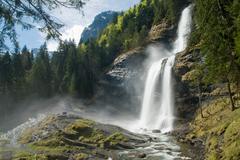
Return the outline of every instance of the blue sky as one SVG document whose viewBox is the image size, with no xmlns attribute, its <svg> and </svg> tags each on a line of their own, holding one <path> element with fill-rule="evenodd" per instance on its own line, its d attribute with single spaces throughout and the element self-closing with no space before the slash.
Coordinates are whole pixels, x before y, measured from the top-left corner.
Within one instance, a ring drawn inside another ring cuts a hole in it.
<svg viewBox="0 0 240 160">
<path fill-rule="evenodd" d="M 78 43 L 80 39 L 81 34 L 84 28 L 91 24 L 95 16 L 100 13 L 104 11 L 112 10 L 115 11 L 123 11 L 128 9 L 136 4 L 140 2 L 140 0 L 89 0 L 83 9 L 84 15 L 84 16 L 78 11 L 70 9 L 65 8 L 61 8 L 53 11 L 52 12 L 51 14 L 56 17 L 63 23 L 65 24 L 65 27 L 61 29 L 62 37 L 62 39 L 74 39 L 76 43 Z M 33 48 L 37 48 L 42 44 L 44 43 L 45 39 L 45 35 L 37 30 L 38 29 L 27 30 L 29 31 L 18 29 L 18 39 L 21 47 L 26 44 L 28 48 L 32 49 Z M 51 51 L 56 50 L 58 43 L 59 42 L 53 41 L 52 40 L 47 42 L 49 51 Z"/>
</svg>

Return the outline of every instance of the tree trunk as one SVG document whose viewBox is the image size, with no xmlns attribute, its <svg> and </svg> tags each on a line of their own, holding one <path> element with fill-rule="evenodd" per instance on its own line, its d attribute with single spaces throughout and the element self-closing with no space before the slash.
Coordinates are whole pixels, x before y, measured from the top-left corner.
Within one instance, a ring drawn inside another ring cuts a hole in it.
<svg viewBox="0 0 240 160">
<path fill-rule="evenodd" d="M 231 110 L 234 111 L 235 110 L 235 106 L 234 101 L 232 96 L 231 85 L 229 80 L 227 80 L 227 86 L 230 100 L 231 106 Z"/>
<path fill-rule="evenodd" d="M 237 102 L 236 106 L 237 108 L 240 107 L 239 103 L 240 101 L 240 84 L 238 79 L 237 84 Z"/>
<path fill-rule="evenodd" d="M 202 103 L 202 99 L 201 101 L 202 97 L 201 91 L 200 80 L 198 83 L 198 100 L 199 100 L 198 104 L 200 109 L 201 117 L 202 118 L 204 118 L 203 114 Z"/>
</svg>

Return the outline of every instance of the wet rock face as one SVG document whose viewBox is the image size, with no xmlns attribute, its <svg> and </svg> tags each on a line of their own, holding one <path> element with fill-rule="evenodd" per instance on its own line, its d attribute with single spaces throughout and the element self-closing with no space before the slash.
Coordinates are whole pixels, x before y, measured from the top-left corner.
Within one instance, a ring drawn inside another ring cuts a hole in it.
<svg viewBox="0 0 240 160">
<path fill-rule="evenodd" d="M 116 58 L 114 62 L 111 66 L 102 77 L 99 83 L 99 89 L 97 95 L 97 101 L 100 103 L 104 103 L 118 108 L 118 110 L 125 110 L 131 113 L 136 113 L 137 111 L 136 106 L 141 106 L 141 101 L 139 98 L 139 92 L 141 93 L 143 89 L 141 84 L 144 83 L 143 80 L 144 69 L 143 64 L 146 58 L 145 52 L 145 48 L 137 48 L 122 54 L 117 58 Z"/>
<path fill-rule="evenodd" d="M 142 64 L 145 58 L 144 53 L 144 49 L 142 48 L 138 48 L 136 49 L 135 49 L 126 53 L 124 53 L 117 58 L 115 60 L 110 70 L 106 73 L 104 78 L 110 83 L 120 86 L 125 84 L 122 83 L 125 83 L 138 76 L 139 72 L 141 72 Z"/>
<path fill-rule="evenodd" d="M 193 68 L 194 62 L 196 62 L 199 57 L 199 55 L 198 51 L 188 51 L 186 50 L 176 55 L 175 65 L 173 69 L 173 73 L 175 78 L 175 86 L 174 84 L 175 92 L 175 100 L 176 98 L 175 104 L 179 118 L 187 119 L 191 119 L 194 115 L 195 112 L 197 108 L 198 101 L 197 92 L 197 88 L 192 86 L 190 82 L 183 79 L 184 75 L 191 71 Z"/>
</svg>

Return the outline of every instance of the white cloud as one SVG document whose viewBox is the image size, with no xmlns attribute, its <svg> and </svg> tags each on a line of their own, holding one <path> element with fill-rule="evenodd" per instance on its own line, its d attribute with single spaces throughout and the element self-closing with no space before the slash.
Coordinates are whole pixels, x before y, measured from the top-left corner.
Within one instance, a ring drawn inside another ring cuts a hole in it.
<svg viewBox="0 0 240 160">
<path fill-rule="evenodd" d="M 118 11 L 125 10 L 134 5 L 135 4 L 139 3 L 140 0 L 124 0 L 120 1 L 112 0 L 91 0 L 86 3 L 86 4 L 83 9 L 84 15 L 82 15 L 79 11 L 67 8 L 61 8 L 57 10 L 54 10 L 52 14 L 57 20 L 65 25 L 65 26 L 61 31 L 62 35 L 61 39 L 64 40 L 74 39 L 75 43 L 78 44 L 83 30 L 86 27 L 92 22 L 95 16 L 104 11 L 111 10 Z M 48 43 L 48 47 L 49 51 L 54 51 L 57 49 L 58 43 L 54 41 L 49 41 Z"/>
<path fill-rule="evenodd" d="M 62 39 L 64 40 L 75 39 L 73 40 L 77 43 L 79 43 L 80 37 L 82 32 L 84 28 L 84 26 L 79 25 L 75 25 L 71 27 L 66 29 L 62 34 Z"/>
<path fill-rule="evenodd" d="M 78 44 L 80 39 L 81 34 L 84 28 L 84 26 L 79 25 L 75 25 L 71 27 L 66 27 L 63 29 L 62 30 L 62 34 L 61 39 L 64 40 L 68 40 L 72 39 L 74 40 L 76 44 Z M 58 46 L 58 42 L 53 40 L 51 40 L 47 42 L 47 46 L 49 51 L 56 51 Z"/>
<path fill-rule="evenodd" d="M 77 44 L 80 38 L 81 34 L 81 33 L 84 27 L 87 27 L 93 20 L 96 15 L 104 11 L 110 10 L 117 11 L 125 10 L 134 5 L 140 2 L 140 0 L 123 0 L 119 1 L 113 0 L 88 0 L 83 9 L 84 15 L 83 17 L 82 13 L 76 10 L 67 8 L 62 8 L 51 11 L 51 15 L 59 22 L 63 23 L 65 26 L 61 31 L 63 35 L 62 38 L 64 39 L 68 39 L 73 38 Z M 45 40 L 46 35 L 45 34 L 40 32 L 36 29 L 35 29 L 28 31 L 23 31 L 20 29 L 18 29 L 19 35 L 19 39 L 21 46 L 26 45 L 31 48 L 38 48 Z M 58 43 L 54 41 L 49 41 L 48 43 L 48 47 L 50 51 L 52 51 L 56 49 Z"/>
<path fill-rule="evenodd" d="M 56 41 L 50 40 L 52 41 L 48 41 L 47 44 L 48 51 L 56 51 L 58 46 L 58 42 Z"/>
</svg>

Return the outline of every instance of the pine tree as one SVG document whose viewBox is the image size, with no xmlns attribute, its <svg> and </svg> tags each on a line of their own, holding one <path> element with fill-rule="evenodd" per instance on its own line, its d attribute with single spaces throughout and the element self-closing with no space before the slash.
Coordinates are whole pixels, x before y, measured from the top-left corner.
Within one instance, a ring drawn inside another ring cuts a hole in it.
<svg viewBox="0 0 240 160">
<path fill-rule="evenodd" d="M 12 85 L 15 98 L 19 98 L 24 95 L 25 79 L 25 72 L 24 67 L 22 63 L 21 56 L 19 53 L 14 53 L 12 56 L 12 62 L 13 76 L 12 74 L 13 78 L 12 83 L 13 83 Z"/>
<path fill-rule="evenodd" d="M 1 89 L 3 94 L 8 94 L 11 90 L 12 81 L 13 77 L 12 68 L 11 62 L 12 63 L 11 57 L 9 53 L 10 52 L 6 52 L 2 58 L 1 57 L 0 68 L 0 81 Z"/>
<path fill-rule="evenodd" d="M 46 44 L 45 44 L 39 48 L 41 49 L 37 55 L 36 59 L 29 76 L 29 79 L 33 93 L 35 93 L 40 96 L 44 97 L 48 97 L 51 96 L 52 92 L 52 72 L 51 68 L 50 63 L 48 52 L 46 46 Z"/>
<path fill-rule="evenodd" d="M 22 65 L 23 63 L 24 69 L 25 71 L 29 71 L 32 67 L 33 63 L 33 56 L 31 52 L 27 49 L 26 45 L 25 45 L 22 50 L 21 53 Z"/>
<path fill-rule="evenodd" d="M 60 42 L 58 49 L 53 55 L 52 60 L 52 67 L 54 75 L 54 80 L 53 87 L 55 92 L 60 93 L 64 93 L 66 90 L 66 88 L 64 88 L 63 79 L 64 79 L 66 67 L 65 68 L 67 56 L 68 50 L 67 42 L 66 41 L 64 42 Z"/>
<path fill-rule="evenodd" d="M 239 10 L 235 11 L 231 13 L 233 10 L 232 5 L 234 4 L 233 1 L 216 0 L 196 0 L 196 10 L 195 17 L 197 28 L 196 34 L 201 40 L 200 45 L 204 58 L 204 64 L 206 68 L 208 73 L 205 77 L 205 80 L 210 83 L 222 82 L 226 82 L 227 87 L 229 92 L 229 96 L 231 104 L 231 109 L 234 110 L 235 106 L 234 101 L 232 95 L 233 95 L 231 87 L 231 83 L 232 84 L 238 83 L 239 79 L 240 71 L 240 65 L 237 61 L 239 58 L 238 54 L 235 49 L 235 43 L 234 41 L 238 38 L 234 38 L 236 34 L 237 27 L 235 26 L 237 17 L 239 16 Z"/>
</svg>

